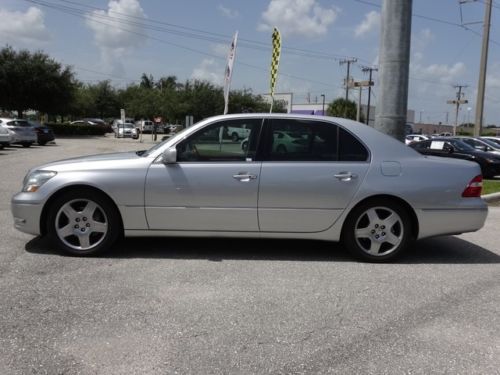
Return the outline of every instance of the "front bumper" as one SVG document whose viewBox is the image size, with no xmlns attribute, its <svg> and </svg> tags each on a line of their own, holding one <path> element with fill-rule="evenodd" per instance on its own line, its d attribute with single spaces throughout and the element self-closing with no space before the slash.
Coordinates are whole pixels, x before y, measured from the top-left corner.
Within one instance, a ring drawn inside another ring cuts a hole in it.
<svg viewBox="0 0 500 375">
<path fill-rule="evenodd" d="M 23 199 L 26 193 L 18 193 L 11 199 L 11 210 L 14 220 L 14 227 L 20 231 L 26 233 L 36 235 L 41 234 L 40 219 L 43 207 L 43 203 L 30 201 Z"/>
</svg>

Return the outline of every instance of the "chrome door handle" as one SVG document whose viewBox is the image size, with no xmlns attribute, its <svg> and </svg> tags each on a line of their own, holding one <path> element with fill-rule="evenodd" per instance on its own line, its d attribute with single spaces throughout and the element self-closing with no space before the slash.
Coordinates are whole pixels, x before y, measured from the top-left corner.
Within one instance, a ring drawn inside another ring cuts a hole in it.
<svg viewBox="0 0 500 375">
<path fill-rule="evenodd" d="M 349 172 L 343 171 L 336 174 L 333 176 L 341 181 L 343 181 L 347 182 L 358 177 L 356 174 Z"/>
<path fill-rule="evenodd" d="M 238 180 L 242 182 L 247 182 L 249 181 L 257 178 L 257 175 L 251 174 L 244 172 L 240 172 L 239 174 L 233 175 L 233 178 Z"/>
</svg>

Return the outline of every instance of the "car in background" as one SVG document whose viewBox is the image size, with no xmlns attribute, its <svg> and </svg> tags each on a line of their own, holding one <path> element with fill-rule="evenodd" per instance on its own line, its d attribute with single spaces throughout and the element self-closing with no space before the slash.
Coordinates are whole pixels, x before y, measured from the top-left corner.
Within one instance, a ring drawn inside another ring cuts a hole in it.
<svg viewBox="0 0 500 375">
<path fill-rule="evenodd" d="M 498 146 L 494 143 L 490 142 L 490 141 L 478 138 L 462 136 L 460 137 L 453 137 L 460 140 L 474 148 L 478 150 L 492 153 L 498 155 L 500 155 L 500 146 Z"/>
<path fill-rule="evenodd" d="M 500 147 L 500 137 L 488 136 L 483 136 L 479 138 L 485 140 L 495 143 L 498 147 Z"/>
<path fill-rule="evenodd" d="M 468 144 L 459 139 L 450 137 L 442 137 L 429 140 L 412 143 L 408 146 L 425 155 L 437 156 L 474 161 L 480 165 L 482 174 L 486 178 L 492 178 L 495 176 L 500 175 L 500 156 L 487 152 L 476 149 Z"/>
<path fill-rule="evenodd" d="M 12 135 L 10 130 L 6 127 L 0 126 L 0 149 L 2 149 L 9 146 L 13 139 L 13 135 Z"/>
<path fill-rule="evenodd" d="M 55 136 L 51 128 L 47 126 L 45 126 L 38 122 L 34 121 L 28 121 L 35 130 L 37 135 L 37 143 L 42 146 L 46 145 L 49 142 L 51 142 L 55 140 Z"/>
<path fill-rule="evenodd" d="M 124 122 L 120 119 L 116 119 L 112 121 L 111 127 L 115 135 L 118 128 L 118 127 L 123 125 L 123 123 L 127 123 L 130 124 L 134 125 L 134 120 L 131 118 L 126 118 Z"/>
<path fill-rule="evenodd" d="M 251 238 L 284 238 L 341 241 L 346 249 L 362 260 L 376 262 L 392 260 L 418 239 L 480 230 L 486 220 L 488 208 L 481 196 L 482 180 L 478 164 L 462 160 L 425 157 L 391 137 L 363 124 L 341 118 L 284 114 L 236 114 L 208 118 L 146 151 L 128 152 L 80 157 L 51 163 L 32 168 L 25 177 L 22 190 L 12 198 L 10 205 L 17 230 L 35 235 L 47 235 L 52 244 L 70 254 L 84 256 L 94 255 L 109 248 L 122 236 L 193 236 Z M 273 148 L 273 133 L 285 130 L 293 134 L 300 134 L 308 146 L 284 156 Z M 244 126 L 250 131 L 247 150 L 221 136 L 225 128 Z"/>
<path fill-rule="evenodd" d="M 154 124 L 152 121 L 148 120 L 140 120 L 135 122 L 136 127 L 143 133 L 152 133 L 154 128 Z"/>
<path fill-rule="evenodd" d="M 428 136 L 419 134 L 410 134 L 405 136 L 405 144 L 407 144 L 407 145 L 413 142 L 416 142 L 430 139 Z"/>
<path fill-rule="evenodd" d="M 123 124 L 119 124 L 114 134 L 116 138 L 124 138 L 129 137 L 135 139 L 139 138 L 139 132 L 135 124 L 129 123 L 125 123 Z"/>
<path fill-rule="evenodd" d="M 30 147 L 33 143 L 37 142 L 37 134 L 35 130 L 27 120 L 21 119 L 4 118 L 0 118 L 0 126 L 9 129 L 11 132 L 12 138 L 11 144 L 20 144 L 24 147 Z"/>
</svg>

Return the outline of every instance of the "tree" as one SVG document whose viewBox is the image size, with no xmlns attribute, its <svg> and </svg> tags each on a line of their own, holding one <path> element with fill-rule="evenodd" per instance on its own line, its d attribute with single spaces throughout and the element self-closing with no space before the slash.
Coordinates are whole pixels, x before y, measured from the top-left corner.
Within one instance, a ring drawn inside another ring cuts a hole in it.
<svg viewBox="0 0 500 375">
<path fill-rule="evenodd" d="M 7 110 L 17 110 L 18 117 L 22 117 L 24 111 L 28 109 L 36 110 L 50 114 L 66 114 L 74 96 L 77 85 L 71 67 L 64 67 L 44 53 L 40 52 L 32 53 L 26 50 L 16 51 L 9 46 L 0 50 L 0 107 Z"/>
<path fill-rule="evenodd" d="M 338 98 L 328 105 L 327 111 L 327 115 L 331 116 L 338 117 L 346 118 L 354 120 L 356 119 L 357 110 L 357 106 L 355 102 L 350 100 L 346 100 L 343 98 Z M 361 113 L 360 120 L 362 123 L 365 117 Z"/>
</svg>

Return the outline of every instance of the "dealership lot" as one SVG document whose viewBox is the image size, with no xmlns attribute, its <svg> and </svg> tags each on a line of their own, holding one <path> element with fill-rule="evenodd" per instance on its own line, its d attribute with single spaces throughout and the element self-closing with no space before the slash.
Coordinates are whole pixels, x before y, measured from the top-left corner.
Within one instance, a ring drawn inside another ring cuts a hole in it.
<svg viewBox="0 0 500 375">
<path fill-rule="evenodd" d="M 497 229 L 500 224 L 500 208 L 492 207 L 485 227 L 477 233 L 424 240 L 395 264 L 367 264 L 355 262 L 340 246 L 314 241 L 191 239 L 128 239 L 111 252 L 97 258 L 79 258 L 63 256 L 42 239 L 19 233 L 13 227 L 9 207 L 10 196 L 20 189 L 23 176 L 30 167 L 57 159 L 95 153 L 145 149 L 153 144 L 130 139 L 90 138 L 58 139 L 56 145 L 26 149 L 17 146 L 0 151 L 2 177 L 0 181 L 0 223 L 2 227 L 0 246 L 0 374 L 49 373 L 115 374 L 142 373 L 374 373 L 497 373 L 500 366 L 500 252 Z"/>
</svg>

